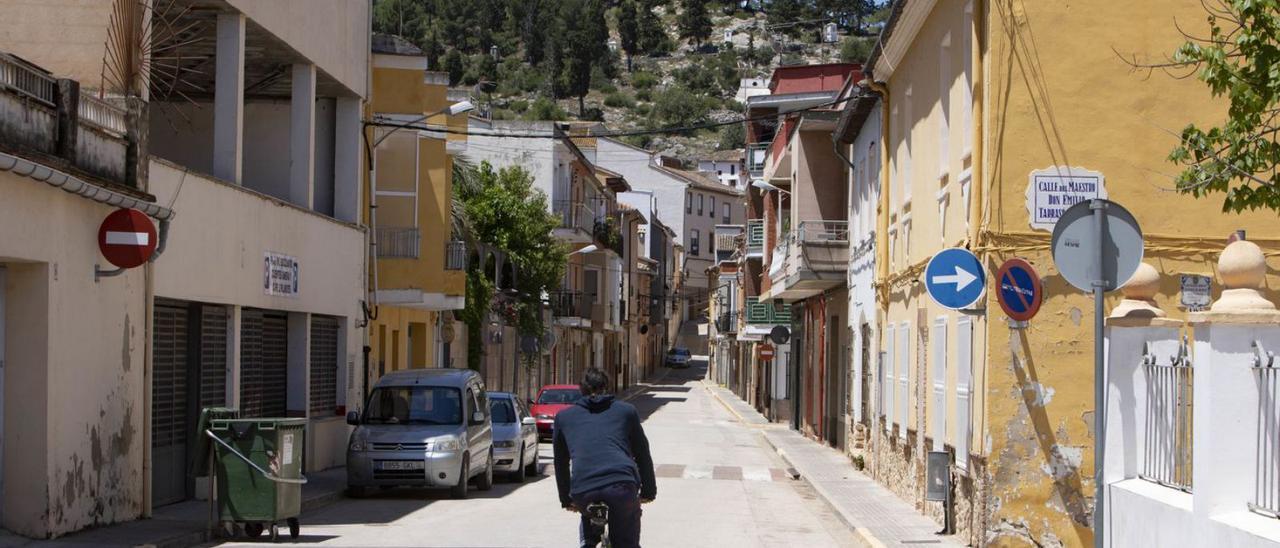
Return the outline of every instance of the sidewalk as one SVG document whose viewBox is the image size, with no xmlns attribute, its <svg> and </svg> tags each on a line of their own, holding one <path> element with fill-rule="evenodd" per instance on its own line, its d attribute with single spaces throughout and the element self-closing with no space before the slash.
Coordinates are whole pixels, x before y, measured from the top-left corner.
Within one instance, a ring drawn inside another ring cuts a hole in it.
<svg viewBox="0 0 1280 548">
<path fill-rule="evenodd" d="M 764 436 L 779 454 L 838 514 L 852 528 L 870 545 L 876 547 L 909 544 L 927 544 L 933 546 L 962 546 L 951 537 L 934 534 L 942 527 L 920 514 L 908 503 L 854 468 L 846 456 L 835 450 L 806 438 L 797 432 L 778 425 L 761 429 Z M 744 423 L 757 425 L 769 422 L 734 393 L 720 386 L 704 381 L 706 388 L 727 408 Z"/>
<path fill-rule="evenodd" d="M 210 540 L 206 530 L 209 516 L 209 501 L 192 500 L 158 508 L 151 519 L 143 519 L 83 531 L 53 540 L 34 540 L 0 531 L 0 547 L 77 547 L 90 546 L 113 547 L 132 547 L 143 546 L 159 548 L 184 547 L 203 543 Z M 303 486 L 302 513 L 315 510 L 341 499 L 346 485 L 345 468 L 340 467 L 316 473 L 307 474 L 308 483 Z M 306 521 L 304 516 L 301 523 L 305 532 Z"/>
</svg>

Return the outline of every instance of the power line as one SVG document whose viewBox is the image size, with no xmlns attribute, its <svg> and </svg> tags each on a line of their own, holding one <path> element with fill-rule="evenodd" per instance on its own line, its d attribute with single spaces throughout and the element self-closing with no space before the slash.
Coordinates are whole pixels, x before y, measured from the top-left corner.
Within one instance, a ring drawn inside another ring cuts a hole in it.
<svg viewBox="0 0 1280 548">
<path fill-rule="evenodd" d="M 575 135 L 567 134 L 555 129 L 545 133 L 513 133 L 490 131 L 460 130 L 438 125 L 422 125 L 418 123 L 395 123 L 376 118 L 363 122 L 368 126 L 416 129 L 447 134 L 473 136 L 542 139 L 561 139 L 638 136 L 683 133 L 704 129 L 708 129 L 756 121 L 769 120 L 796 113 L 807 112 L 842 103 L 849 99 L 837 99 L 803 108 L 721 122 L 711 122 L 687 126 L 668 127 L 642 130 L 609 131 L 585 135 Z"/>
</svg>

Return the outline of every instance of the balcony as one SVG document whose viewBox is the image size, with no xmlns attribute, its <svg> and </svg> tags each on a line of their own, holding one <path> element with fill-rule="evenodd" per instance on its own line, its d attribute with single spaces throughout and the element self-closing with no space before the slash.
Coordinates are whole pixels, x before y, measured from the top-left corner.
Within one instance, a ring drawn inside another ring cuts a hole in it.
<svg viewBox="0 0 1280 548">
<path fill-rule="evenodd" d="M 570 243 L 588 244 L 592 242 L 594 235 L 595 215 L 584 203 L 570 200 L 558 200 L 553 203 L 553 213 L 560 218 L 560 224 L 553 232 L 554 236 L 563 241 Z"/>
<path fill-rule="evenodd" d="M 381 259 L 415 259 L 419 257 L 421 242 L 421 234 L 419 229 L 403 227 L 377 227 L 376 232 L 376 241 L 377 257 Z"/>
<path fill-rule="evenodd" d="M 459 240 L 453 240 L 446 243 L 445 252 L 445 269 L 452 271 L 460 271 L 467 269 L 468 256 L 466 242 Z"/>
<path fill-rule="evenodd" d="M 141 101 L 121 98 L 99 99 L 89 92 L 82 93 L 78 81 L 58 79 L 44 69 L 12 55 L 0 52 L 0 138 L 10 150 L 28 150 L 62 162 L 45 163 L 56 170 L 74 166 L 75 170 L 118 185 L 137 187 L 141 164 L 147 161 L 147 152 L 138 136 L 142 131 L 129 132 L 130 128 L 138 125 L 138 116 L 130 114 L 131 108 L 139 112 L 143 107 Z"/>
<path fill-rule="evenodd" d="M 716 330 L 722 335 L 730 335 L 736 333 L 738 329 L 739 313 L 735 311 L 719 313 L 716 323 Z"/>
<path fill-rule="evenodd" d="M 771 288 L 765 300 L 778 299 L 788 303 L 814 296 L 844 283 L 848 267 L 849 247 L 848 221 L 840 220 L 811 220 L 801 222 L 795 231 L 784 236 L 775 250 L 770 269 Z"/>
<path fill-rule="evenodd" d="M 777 303 L 760 302 L 758 297 L 746 297 L 746 323 L 749 325 L 756 325 L 765 324 L 769 325 L 790 324 L 792 320 L 790 313 L 789 308 Z"/>
<path fill-rule="evenodd" d="M 598 244 L 604 249 L 611 250 L 620 257 L 623 253 L 623 241 L 620 229 L 621 223 L 619 214 L 616 212 L 597 217 L 593 225 L 592 232 L 593 237 Z"/>
<path fill-rule="evenodd" d="M 548 302 L 554 319 L 557 324 L 573 327 L 590 327 L 592 310 L 582 291 L 562 290 L 548 292 Z"/>
<path fill-rule="evenodd" d="M 747 258 L 761 259 L 763 257 L 764 239 L 764 228 L 763 219 L 752 219 L 747 221 L 746 228 L 746 253 Z"/>
<path fill-rule="evenodd" d="M 731 261 L 738 250 L 739 244 L 739 240 L 744 233 L 744 225 L 716 225 L 714 235 L 714 246 L 715 260 L 718 262 L 726 262 Z"/>
</svg>

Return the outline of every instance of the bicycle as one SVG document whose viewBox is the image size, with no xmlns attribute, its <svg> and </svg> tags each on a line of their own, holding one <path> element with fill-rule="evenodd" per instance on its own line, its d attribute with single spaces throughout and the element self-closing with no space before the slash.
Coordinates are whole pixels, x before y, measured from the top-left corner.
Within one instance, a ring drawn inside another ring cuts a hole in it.
<svg viewBox="0 0 1280 548">
<path fill-rule="evenodd" d="M 608 505 L 603 502 L 596 502 L 589 504 L 586 508 L 589 523 L 597 530 L 602 531 L 600 543 L 601 548 L 611 548 L 611 543 L 609 538 L 608 523 L 608 514 L 609 510 Z"/>
</svg>

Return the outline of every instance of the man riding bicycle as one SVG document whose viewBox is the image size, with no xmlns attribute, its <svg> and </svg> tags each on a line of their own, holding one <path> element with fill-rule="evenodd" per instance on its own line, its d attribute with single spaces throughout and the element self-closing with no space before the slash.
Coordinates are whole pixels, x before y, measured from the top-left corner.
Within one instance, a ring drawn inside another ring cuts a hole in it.
<svg viewBox="0 0 1280 548">
<path fill-rule="evenodd" d="M 586 509 L 590 504 L 601 502 L 608 506 L 608 528 L 612 545 L 619 548 L 639 547 L 641 512 L 640 504 L 652 501 L 656 496 L 655 474 L 647 440 L 635 407 L 606 393 L 609 382 L 608 376 L 598 368 L 591 368 L 585 374 L 580 387 L 583 396 L 573 405 L 557 414 L 554 423 L 554 456 L 555 472 L 560 501 L 564 509 L 581 514 L 580 531 L 580 546 L 594 548 L 600 541 L 601 532 L 591 525 Z"/>
</svg>

